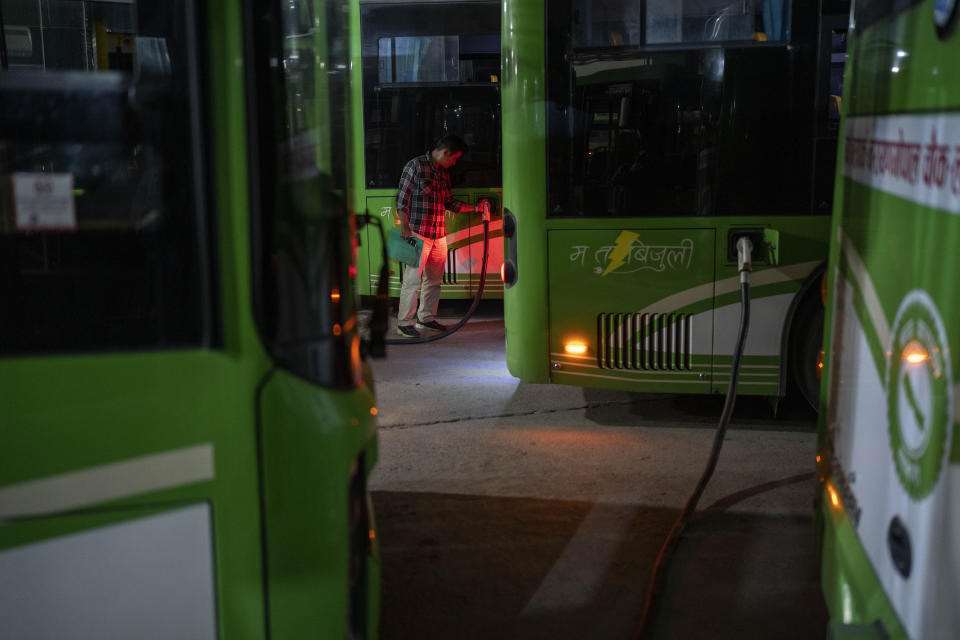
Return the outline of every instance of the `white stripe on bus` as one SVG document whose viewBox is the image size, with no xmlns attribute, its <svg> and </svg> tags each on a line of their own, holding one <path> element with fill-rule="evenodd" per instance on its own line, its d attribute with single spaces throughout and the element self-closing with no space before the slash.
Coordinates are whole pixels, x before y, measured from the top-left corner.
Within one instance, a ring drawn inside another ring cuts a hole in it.
<svg viewBox="0 0 960 640">
<path fill-rule="evenodd" d="M 882 308 L 877 292 L 859 253 L 847 235 L 843 233 L 842 228 L 838 228 L 838 236 L 845 259 L 860 291 L 863 301 L 882 349 L 886 350 L 890 342 L 890 327 Z M 840 283 L 840 278 L 835 278 L 835 282 Z"/>
<path fill-rule="evenodd" d="M 596 356 L 589 356 L 568 354 L 564 352 L 551 352 L 551 356 L 556 360 L 568 363 L 572 366 L 584 366 L 575 361 L 580 360 L 592 362 L 596 360 Z M 741 370 L 746 369 L 773 369 L 779 372 L 780 365 L 742 364 L 740 366 Z M 698 368 L 707 367 L 718 369 L 729 370 L 730 363 L 704 363 L 692 365 Z"/>
<path fill-rule="evenodd" d="M 740 277 L 736 276 L 697 286 L 659 300 L 642 309 L 637 313 L 668 313 L 711 297 L 717 297 L 738 291 L 740 287 Z M 782 268 L 775 268 L 756 272 L 751 275 L 750 282 L 752 287 L 762 286 L 806 278 L 823 260 L 818 260 L 790 265 Z"/>
<path fill-rule="evenodd" d="M 614 380 L 624 382 L 649 383 L 676 384 L 693 384 L 708 385 L 710 381 L 704 380 L 675 380 L 653 379 L 643 379 L 628 377 L 611 376 L 595 374 L 583 373 L 568 371 L 554 372 L 554 375 L 563 375 L 596 378 Z M 656 372 L 659 373 L 668 373 L 666 372 Z"/>
<path fill-rule="evenodd" d="M 623 374 L 635 376 L 666 375 L 672 376 L 685 375 L 696 375 L 699 371 L 693 370 L 645 369 L 619 369 Z M 611 371 L 616 370 L 613 368 L 602 368 L 592 364 L 586 364 L 574 362 L 563 362 L 562 364 L 566 366 L 584 368 L 597 371 Z"/>
<path fill-rule="evenodd" d="M 647 369 L 617 369 L 623 374 L 623 378 L 617 379 L 628 379 L 640 381 L 648 381 L 648 379 L 636 377 L 639 376 L 661 375 L 674 377 L 684 375 L 691 375 L 699 373 L 699 369 L 689 370 Z M 593 365 L 584 364 L 570 361 L 560 363 L 566 366 L 583 368 L 596 371 L 611 371 L 615 370 L 613 367 L 609 368 L 603 368 Z M 741 370 L 740 375 L 756 377 L 771 377 L 780 378 L 780 371 L 766 372 L 745 371 Z M 729 377 L 729 373 L 722 370 L 710 372 L 714 379 L 718 377 Z"/>
<path fill-rule="evenodd" d="M 483 236 L 481 225 L 476 227 L 469 227 L 447 235 L 447 239 L 448 245 L 466 238 L 477 238 L 471 244 L 481 243 Z M 490 222 L 489 229 L 491 233 L 498 230 L 502 230 L 502 220 L 495 220 Z"/>
<path fill-rule="evenodd" d="M 844 125 L 844 154 L 839 158 L 842 174 L 849 179 L 878 191 L 897 196 L 915 204 L 960 215 L 960 192 L 957 188 L 958 176 L 952 166 L 951 156 L 960 145 L 960 113 L 930 113 L 848 117 Z M 914 163 L 899 161 L 908 156 L 918 161 Z"/>
<path fill-rule="evenodd" d="M 214 479 L 214 446 L 207 443 L 179 449 L 115 462 L 20 483 L 0 488 L 0 518 L 9 518 L 45 515 L 88 506 L 103 502 Z"/>
<path fill-rule="evenodd" d="M 781 365 L 767 365 L 745 364 L 740 364 L 740 370 L 749 368 L 754 369 L 775 369 L 779 371 Z M 730 363 L 722 364 L 724 363 L 715 363 L 710 365 L 712 368 L 719 369 L 729 370 L 730 366 Z"/>
</svg>

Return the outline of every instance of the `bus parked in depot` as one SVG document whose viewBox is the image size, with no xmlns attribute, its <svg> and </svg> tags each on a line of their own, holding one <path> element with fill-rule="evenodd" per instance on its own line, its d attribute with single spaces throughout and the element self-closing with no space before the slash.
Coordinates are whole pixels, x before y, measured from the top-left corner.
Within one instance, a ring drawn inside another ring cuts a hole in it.
<svg viewBox="0 0 960 640">
<path fill-rule="evenodd" d="M 0 637 L 9 638 L 360 638 L 377 636 L 379 565 L 366 479 L 377 457 L 372 389 L 364 374 L 354 304 L 346 155 L 348 10 L 345 0 L 190 0 L 113 2 L 0 0 L 0 299 Z"/>
<path fill-rule="evenodd" d="M 413 2 L 390 0 L 351 0 L 352 20 L 351 56 L 352 67 L 354 206 L 357 212 L 366 212 L 384 222 L 384 231 L 399 223 L 396 212 L 396 192 L 405 162 L 432 149 L 432 143 L 447 133 L 461 136 L 470 149 L 451 171 L 454 198 L 474 205 L 485 198 L 491 201 L 494 216 L 489 236 L 498 240 L 489 243 L 488 273 L 484 286 L 484 297 L 502 297 L 502 283 L 499 272 L 502 260 L 499 206 L 501 190 L 500 62 L 500 3 L 487 0 L 420 0 Z M 484 246 L 481 214 L 446 214 L 449 251 L 441 288 L 441 298 L 473 298 L 478 291 Z M 380 226 L 369 225 L 360 230 L 357 284 L 360 295 L 376 295 L 383 260 Z M 403 265 L 389 258 L 389 295 L 399 298 Z"/>
<path fill-rule="evenodd" d="M 957 248 L 960 244 L 960 33 L 958 3 L 937 1 L 872 2 L 855 1 L 852 16 L 828 275 L 825 353 L 818 455 L 821 483 L 817 504 L 822 586 L 835 637 L 943 639 L 960 637 L 960 445 L 960 387 L 960 294 L 957 289 Z"/>
<path fill-rule="evenodd" d="M 740 393 L 782 397 L 791 379 L 812 404 L 816 402 L 822 325 L 821 276 L 827 256 L 848 2 L 799 0 L 676 3 L 659 0 L 505 0 L 503 18 L 503 70 L 505 313 L 508 367 L 522 380 L 659 392 L 725 393 L 739 316 L 739 286 L 734 238 L 747 230 L 754 237 L 753 316 L 738 387 Z"/>
</svg>

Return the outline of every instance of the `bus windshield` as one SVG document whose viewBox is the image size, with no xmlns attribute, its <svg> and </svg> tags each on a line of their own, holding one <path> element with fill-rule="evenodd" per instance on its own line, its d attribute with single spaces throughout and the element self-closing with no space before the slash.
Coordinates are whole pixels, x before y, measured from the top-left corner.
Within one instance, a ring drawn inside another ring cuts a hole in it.
<svg viewBox="0 0 960 640">
<path fill-rule="evenodd" d="M 647 216 L 791 215 L 828 212 L 832 185 L 832 157 L 816 150 L 816 130 L 828 107 L 827 88 L 820 92 L 820 79 L 829 80 L 830 54 L 797 56 L 788 44 L 817 42 L 817 14 L 797 9 L 792 19 L 792 3 L 759 1 L 674 3 L 664 1 L 574 0 L 547 4 L 548 182 L 550 216 Z M 822 158 L 830 170 L 818 171 L 815 158 Z M 835 126 L 830 147 L 835 150 Z"/>
<path fill-rule="evenodd" d="M 469 151 L 451 172 L 455 187 L 492 187 L 501 184 L 500 75 L 500 27 L 496 2 L 434 3 L 423 4 L 361 4 L 364 126 L 365 130 L 366 186 L 374 188 L 396 188 L 404 164 L 411 158 L 426 152 L 434 141 L 445 134 L 458 134 L 468 143 Z"/>
</svg>

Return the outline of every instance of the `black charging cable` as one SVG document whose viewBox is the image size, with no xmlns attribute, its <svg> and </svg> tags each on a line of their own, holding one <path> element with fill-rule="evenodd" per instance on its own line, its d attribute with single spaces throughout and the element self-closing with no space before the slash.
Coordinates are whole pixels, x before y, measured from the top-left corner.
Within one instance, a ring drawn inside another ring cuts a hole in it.
<svg viewBox="0 0 960 640">
<path fill-rule="evenodd" d="M 737 340 L 733 356 L 728 389 L 708 460 L 694 490 L 689 497 L 663 543 L 655 561 L 648 584 L 640 620 L 634 634 L 634 640 L 640 640 L 649 637 L 664 589 L 668 567 L 684 530 L 695 513 L 697 505 L 715 469 L 734 408 L 741 360 L 749 327 L 750 313 L 749 278 L 753 245 L 748 236 L 741 236 L 737 243 L 741 298 L 741 314 Z"/>
</svg>

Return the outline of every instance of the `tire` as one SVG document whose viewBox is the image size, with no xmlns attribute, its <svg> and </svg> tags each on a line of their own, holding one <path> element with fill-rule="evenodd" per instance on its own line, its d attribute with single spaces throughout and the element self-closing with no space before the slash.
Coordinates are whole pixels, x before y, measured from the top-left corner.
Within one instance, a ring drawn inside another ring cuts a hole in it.
<svg viewBox="0 0 960 640">
<path fill-rule="evenodd" d="M 818 295 L 808 295 L 801 303 L 791 325 L 790 352 L 788 356 L 790 374 L 794 384 L 804 399 L 815 411 L 819 410 L 820 384 L 819 368 L 824 332 L 824 308 Z"/>
</svg>

